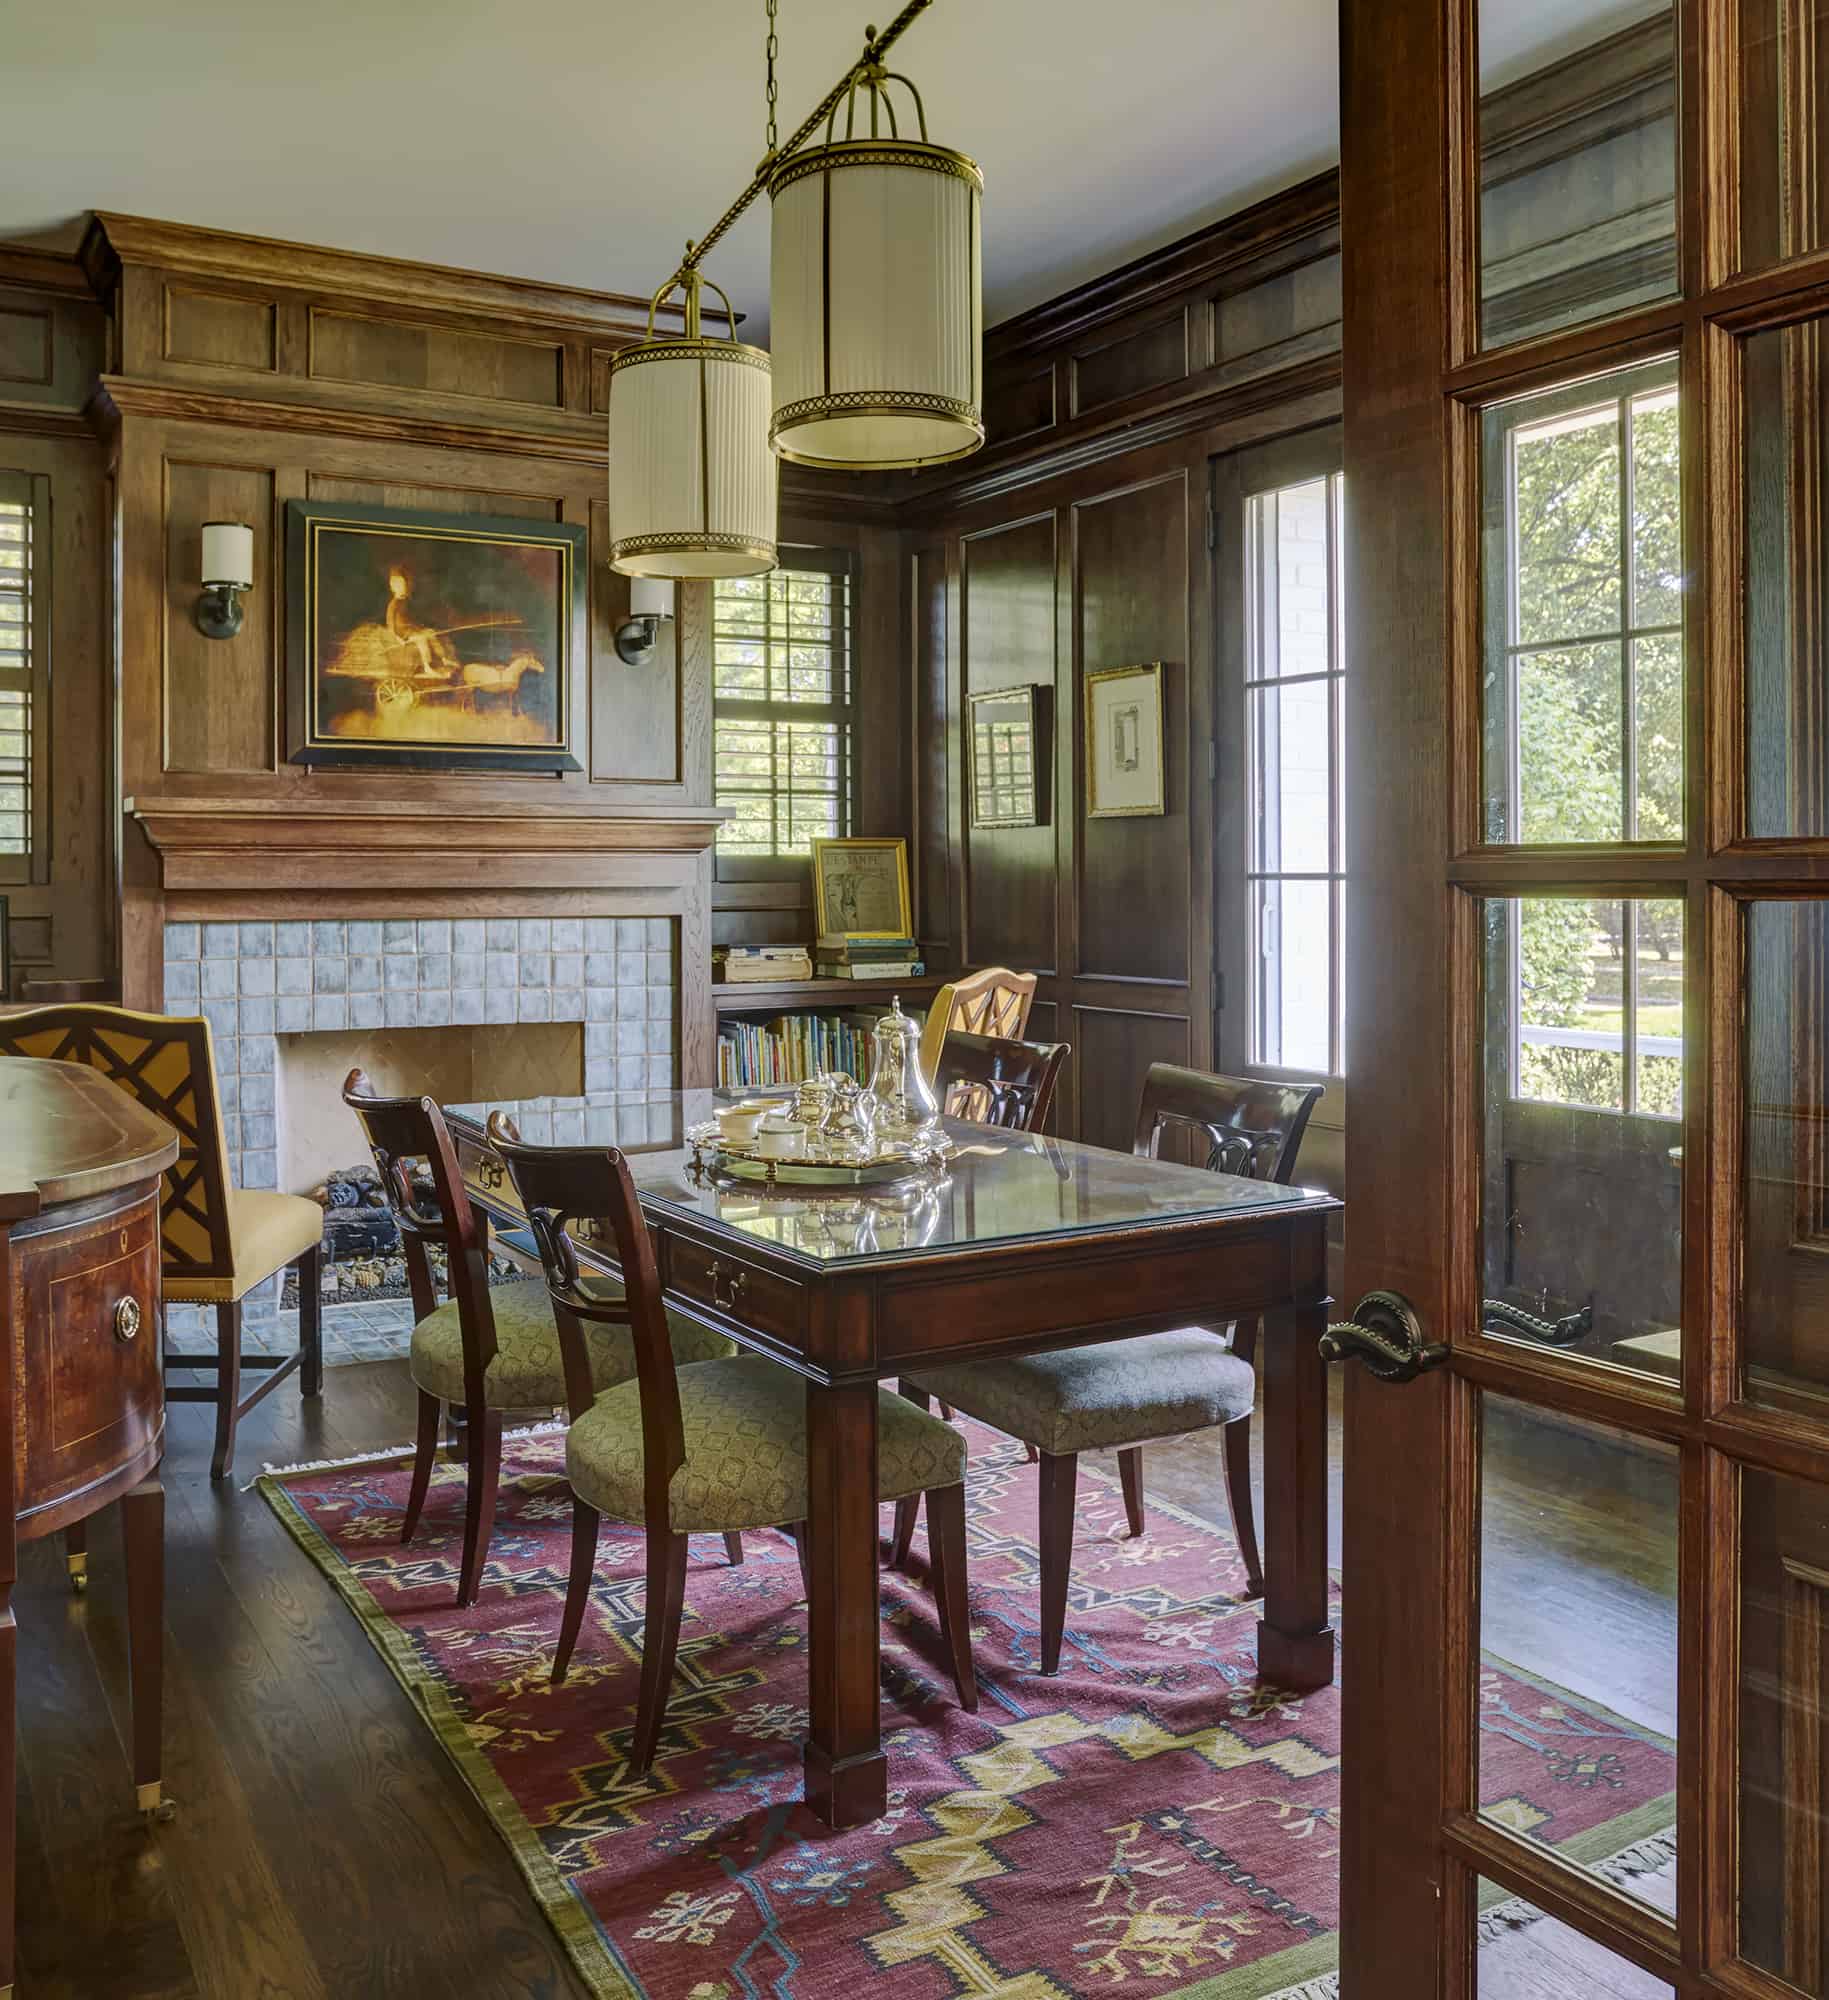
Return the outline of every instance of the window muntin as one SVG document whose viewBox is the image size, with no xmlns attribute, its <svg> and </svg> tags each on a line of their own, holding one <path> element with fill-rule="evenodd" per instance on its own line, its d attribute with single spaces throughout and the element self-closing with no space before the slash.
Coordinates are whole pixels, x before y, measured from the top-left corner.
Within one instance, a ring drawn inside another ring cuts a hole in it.
<svg viewBox="0 0 1829 2000">
<path fill-rule="evenodd" d="M 0 880 L 21 880 L 30 862 L 33 844 L 33 740 L 36 637 L 34 626 L 34 513 L 30 478 L 0 471 Z"/>
<path fill-rule="evenodd" d="M 718 580 L 714 588 L 714 794 L 716 803 L 736 810 L 717 835 L 719 850 L 725 855 L 759 858 L 805 855 L 812 837 L 842 837 L 854 830 L 853 713 L 850 643 L 850 578 L 842 557 L 825 560 L 812 551 L 762 577 Z"/>
<path fill-rule="evenodd" d="M 1681 840 L 1683 835 L 1684 677 L 1678 411 L 1674 361 L 1662 361 L 1579 386 L 1491 408 L 1485 417 L 1486 545 L 1485 805 L 1487 839 L 1518 844 Z"/>
<path fill-rule="evenodd" d="M 1341 562 L 1343 480 L 1337 473 L 1249 496 L 1247 503 L 1247 629 L 1244 689 L 1249 809 L 1247 888 L 1254 943 L 1249 1058 L 1255 1064 L 1338 1076 L 1343 1068 L 1342 975 L 1343 797 L 1341 752 L 1344 674 Z"/>
</svg>

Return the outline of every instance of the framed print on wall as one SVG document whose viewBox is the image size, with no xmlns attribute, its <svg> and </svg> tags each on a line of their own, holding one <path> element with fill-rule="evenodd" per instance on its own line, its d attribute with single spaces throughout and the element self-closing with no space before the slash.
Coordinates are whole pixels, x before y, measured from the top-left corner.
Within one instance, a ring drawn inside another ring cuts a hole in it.
<svg viewBox="0 0 1829 2000">
<path fill-rule="evenodd" d="M 905 841 L 899 838 L 843 838 L 811 840 L 815 911 L 819 937 L 909 938 L 913 933 Z"/>
<path fill-rule="evenodd" d="M 1027 684 L 968 696 L 971 824 L 976 828 L 1026 827 L 1046 824 L 1048 758 L 1046 689 Z"/>
<path fill-rule="evenodd" d="M 1104 670 L 1085 677 L 1087 817 L 1162 815 L 1167 810 L 1163 734 L 1162 666 L 1159 662 Z"/>
<path fill-rule="evenodd" d="M 288 501 L 287 630 L 289 753 L 292 762 L 337 767 L 383 766 L 445 771 L 563 772 L 582 769 L 572 744 L 575 649 L 585 626 L 586 529 L 578 526 L 350 504 Z"/>
</svg>

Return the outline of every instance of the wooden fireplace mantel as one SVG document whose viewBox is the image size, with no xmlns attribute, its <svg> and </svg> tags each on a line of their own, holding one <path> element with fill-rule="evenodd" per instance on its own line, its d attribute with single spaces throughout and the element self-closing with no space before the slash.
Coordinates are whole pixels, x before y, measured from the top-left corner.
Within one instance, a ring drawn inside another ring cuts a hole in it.
<svg viewBox="0 0 1829 2000">
<path fill-rule="evenodd" d="M 218 796 L 128 798 L 124 808 L 156 856 L 160 887 L 170 891 L 341 889 L 545 889 L 633 883 L 659 857 L 696 856 L 709 849 L 729 810 L 708 806 L 619 806 L 611 813 L 550 802 L 536 809 L 521 803 L 429 804 L 406 800 L 285 802 Z"/>
</svg>

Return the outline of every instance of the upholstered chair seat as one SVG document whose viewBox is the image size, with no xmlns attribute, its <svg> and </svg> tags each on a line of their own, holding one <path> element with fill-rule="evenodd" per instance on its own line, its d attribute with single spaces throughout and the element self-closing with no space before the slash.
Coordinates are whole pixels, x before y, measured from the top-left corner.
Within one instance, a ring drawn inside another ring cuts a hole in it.
<svg viewBox="0 0 1829 2000">
<path fill-rule="evenodd" d="M 222 1276 L 167 1275 L 162 1288 L 167 1302 L 224 1304 L 241 1298 L 260 1282 L 320 1247 L 324 1223 L 324 1209 L 307 1197 L 269 1191 L 233 1189 L 226 1193 L 232 1272 Z"/>
<path fill-rule="evenodd" d="M 491 1408 L 507 1410 L 559 1407 L 567 1402 L 560 1339 L 545 1281 L 531 1279 L 490 1287 L 489 1298 L 495 1326 L 496 1350 L 484 1373 L 485 1400 Z M 416 1324 L 410 1344 L 409 1371 L 417 1388 L 443 1402 L 460 1406 L 465 1400 L 463 1339 L 458 1302 L 451 1298 Z M 584 1343 L 594 1389 L 602 1390 L 633 1379 L 635 1372 L 634 1342 L 627 1326 L 589 1326 Z M 734 1344 L 682 1315 L 667 1314 L 676 1363 L 683 1365 L 733 1355 Z M 622 1298 L 622 1287 L 606 1279 L 592 1280 L 592 1291 L 610 1301 Z"/>
<path fill-rule="evenodd" d="M 809 1512 L 804 1381 L 765 1357 L 744 1356 L 681 1368 L 677 1378 L 686 1457 L 669 1484 L 670 1530 L 676 1534 L 783 1527 L 803 1521 Z M 567 1476 L 574 1490 L 600 1513 L 631 1524 L 645 1522 L 642 1414 L 639 1383 L 632 1379 L 600 1395 L 567 1433 Z M 963 1481 L 967 1450 L 962 1433 L 884 1387 L 879 1393 L 878 1497 L 887 1502 Z"/>
<path fill-rule="evenodd" d="M 909 1379 L 912 1387 L 1047 1454 L 1065 1455 L 1108 1447 L 1128 1447 L 1230 1423 L 1252 1412 L 1255 1390 L 1254 1367 L 1231 1353 L 1225 1340 L 1205 1329 L 1189 1328 L 1133 1339 L 934 1369 Z"/>
</svg>

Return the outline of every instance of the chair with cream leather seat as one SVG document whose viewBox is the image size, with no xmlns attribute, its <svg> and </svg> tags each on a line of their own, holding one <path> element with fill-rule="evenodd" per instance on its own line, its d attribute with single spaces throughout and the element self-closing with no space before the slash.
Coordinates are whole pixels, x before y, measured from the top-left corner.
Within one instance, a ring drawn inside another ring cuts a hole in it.
<svg viewBox="0 0 1829 2000">
<path fill-rule="evenodd" d="M 221 1480 L 232 1466 L 238 1419 L 296 1370 L 304 1397 L 317 1397 L 322 1387 L 320 1260 L 324 1212 L 305 1197 L 230 1187 L 209 1025 L 204 1019 L 150 1015 L 98 1003 L 70 1003 L 0 1016 L 0 1053 L 80 1063 L 96 1069 L 173 1127 L 180 1139 L 179 1159 L 164 1179 L 161 1220 L 163 1302 L 215 1306 L 218 1342 L 215 1355 L 164 1351 L 165 1370 L 213 1372 L 214 1386 L 166 1384 L 167 1401 L 213 1401 L 217 1416 L 210 1476 Z M 290 1265 L 298 1270 L 301 1342 L 291 1356 L 241 1352 L 242 1306 L 251 1290 Z M 264 1377 L 246 1397 L 240 1392 L 243 1372 Z"/>
<path fill-rule="evenodd" d="M 487 1222 L 469 1202 L 443 1113 L 432 1098 L 381 1097 L 359 1068 L 346 1077 L 342 1095 L 361 1123 L 401 1236 L 416 1321 L 408 1366 L 419 1396 L 415 1464 L 399 1541 L 409 1542 L 418 1526 L 436 1460 L 443 1406 L 462 1408 L 467 1423 L 466 1520 L 457 1602 L 466 1607 L 477 1598 L 495 1511 L 504 1411 L 557 1409 L 570 1401 L 559 1334 L 544 1281 L 528 1279 L 492 1287 L 487 1277 Z M 596 1328 L 583 1349 L 592 1390 L 610 1389 L 635 1375 L 634 1348 L 627 1329 Z M 666 1315 L 676 1358 L 683 1363 L 734 1354 L 734 1344 L 682 1316 Z M 439 1304 L 428 1252 L 443 1252 L 451 1297 Z M 620 1299 L 621 1287 L 606 1278 L 595 1282 L 604 1298 Z M 724 1543 L 733 1564 L 742 1560 L 740 1538 L 730 1533 Z M 430 1206 L 417 1170 L 422 1165 L 431 1178 Z"/>
</svg>

